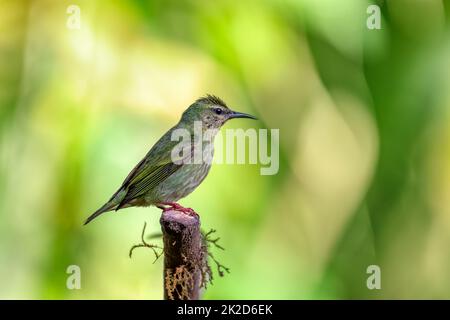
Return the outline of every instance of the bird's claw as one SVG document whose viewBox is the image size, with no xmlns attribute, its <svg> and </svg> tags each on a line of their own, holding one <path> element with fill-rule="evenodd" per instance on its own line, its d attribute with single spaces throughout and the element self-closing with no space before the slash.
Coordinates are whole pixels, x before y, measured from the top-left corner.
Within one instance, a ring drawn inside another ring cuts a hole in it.
<svg viewBox="0 0 450 320">
<path fill-rule="evenodd" d="M 180 211 L 190 216 L 197 217 L 198 215 L 192 208 L 188 208 L 183 207 L 179 208 L 178 208 L 175 210 Z"/>
<path fill-rule="evenodd" d="M 169 210 L 175 210 L 183 213 L 190 216 L 197 217 L 198 217 L 198 214 L 191 208 L 186 208 L 177 203 L 162 203 L 162 205 L 167 205 L 168 207 L 159 207 L 165 212 Z"/>
</svg>

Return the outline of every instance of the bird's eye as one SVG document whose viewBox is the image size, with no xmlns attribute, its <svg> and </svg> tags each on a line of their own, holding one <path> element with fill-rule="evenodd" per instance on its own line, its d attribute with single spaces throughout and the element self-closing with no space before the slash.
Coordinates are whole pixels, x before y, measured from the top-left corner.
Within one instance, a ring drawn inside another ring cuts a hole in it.
<svg viewBox="0 0 450 320">
<path fill-rule="evenodd" d="M 221 112 L 223 112 L 221 108 L 215 108 L 213 109 L 216 114 L 219 115 L 223 113 Z"/>
</svg>

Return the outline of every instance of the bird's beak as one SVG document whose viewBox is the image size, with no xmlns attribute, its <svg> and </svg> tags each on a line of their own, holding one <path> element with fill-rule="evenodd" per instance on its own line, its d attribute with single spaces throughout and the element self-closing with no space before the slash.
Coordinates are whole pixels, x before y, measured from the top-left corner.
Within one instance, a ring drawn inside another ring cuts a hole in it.
<svg viewBox="0 0 450 320">
<path fill-rule="evenodd" d="M 237 112 L 233 111 L 229 116 L 229 119 L 238 118 L 247 118 L 257 120 L 257 118 L 251 115 L 245 113 Z"/>
</svg>

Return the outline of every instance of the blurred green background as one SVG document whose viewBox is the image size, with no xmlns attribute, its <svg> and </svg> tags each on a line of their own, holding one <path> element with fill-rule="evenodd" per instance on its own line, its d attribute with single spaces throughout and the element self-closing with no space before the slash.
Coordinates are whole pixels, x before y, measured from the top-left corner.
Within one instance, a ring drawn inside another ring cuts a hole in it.
<svg viewBox="0 0 450 320">
<path fill-rule="evenodd" d="M 258 165 L 215 165 L 204 183 L 181 203 L 195 208 L 201 215 L 203 229 L 216 228 L 226 251 L 212 251 L 232 272 L 209 287 L 204 298 L 241 299 L 450 298 L 450 1 L 436 0 L 346 1 L 318 0 L 173 1 L 167 0 L 138 1 L 46 0 L 24 1 L 0 0 L 0 298 L 49 299 L 162 299 L 162 259 L 152 265 L 154 257 L 149 250 L 139 249 L 130 260 L 127 251 L 138 241 L 145 220 L 149 234 L 158 231 L 160 211 L 155 208 L 132 208 L 105 215 L 84 228 L 82 221 L 108 199 L 132 168 L 160 136 L 177 121 L 184 108 L 204 93 L 216 94 L 237 110 L 258 115 L 260 122 L 238 121 L 227 124 L 226 128 L 251 127 L 280 129 L 280 172 L 274 176 L 260 176 Z M 368 30 L 366 8 L 373 3 L 380 5 L 382 14 L 381 30 Z M 66 289 L 66 268 L 73 264 L 81 266 L 81 290 Z M 373 263 L 380 266 L 382 290 L 368 290 L 366 268 Z M 67 28 L 69 5 L 80 6 L 81 29 Z"/>
</svg>

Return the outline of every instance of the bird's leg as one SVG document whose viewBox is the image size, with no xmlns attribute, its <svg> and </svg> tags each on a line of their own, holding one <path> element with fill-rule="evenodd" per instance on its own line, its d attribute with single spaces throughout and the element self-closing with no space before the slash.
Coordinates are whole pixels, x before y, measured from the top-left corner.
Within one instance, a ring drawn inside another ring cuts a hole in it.
<svg viewBox="0 0 450 320">
<path fill-rule="evenodd" d="M 156 206 L 164 211 L 162 212 L 164 212 L 171 209 L 182 212 L 188 215 L 193 216 L 198 216 L 198 214 L 191 208 L 186 208 L 175 202 L 162 202 L 160 203 Z M 169 207 L 164 207 L 164 206 L 168 206 Z"/>
<path fill-rule="evenodd" d="M 171 209 L 169 208 L 163 207 L 165 206 L 161 204 L 157 204 L 156 207 L 164 211 L 168 209 Z"/>
<path fill-rule="evenodd" d="M 168 205 L 173 209 L 177 211 L 179 211 L 191 216 L 198 216 L 198 214 L 191 208 L 186 208 L 177 203 L 166 203 L 166 205 Z"/>
</svg>

